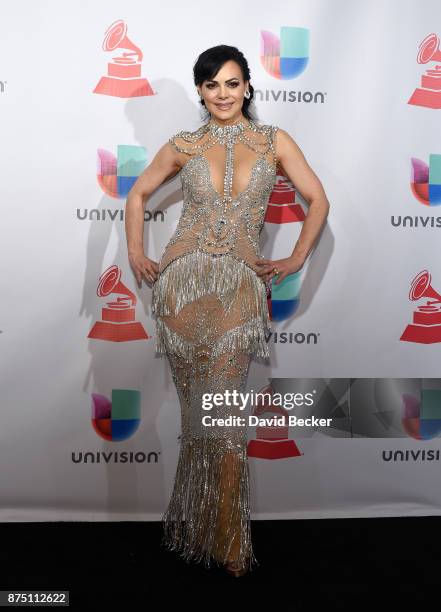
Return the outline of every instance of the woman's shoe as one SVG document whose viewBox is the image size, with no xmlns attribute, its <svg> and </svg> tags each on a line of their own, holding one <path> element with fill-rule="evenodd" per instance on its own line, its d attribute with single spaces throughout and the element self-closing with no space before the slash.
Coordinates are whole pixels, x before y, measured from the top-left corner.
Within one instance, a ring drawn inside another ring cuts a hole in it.
<svg viewBox="0 0 441 612">
<path fill-rule="evenodd" d="M 244 575 L 248 572 L 248 568 L 247 565 L 242 566 L 239 566 L 238 562 L 233 560 L 229 560 L 224 566 L 225 569 L 227 573 L 235 577 L 239 577 Z"/>
</svg>

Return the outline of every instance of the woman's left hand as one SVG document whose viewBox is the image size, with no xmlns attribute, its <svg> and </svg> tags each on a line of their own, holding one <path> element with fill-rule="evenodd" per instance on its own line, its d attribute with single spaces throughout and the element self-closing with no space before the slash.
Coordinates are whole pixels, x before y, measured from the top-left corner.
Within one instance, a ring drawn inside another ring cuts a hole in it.
<svg viewBox="0 0 441 612">
<path fill-rule="evenodd" d="M 277 260 L 263 259 L 254 260 L 256 264 L 261 267 L 259 271 L 257 271 L 258 276 L 262 277 L 265 282 L 267 282 L 273 278 L 273 276 L 277 276 L 276 284 L 280 284 L 288 275 L 296 272 L 302 268 L 304 264 L 304 260 L 296 255 Z M 274 267 L 278 271 L 274 272 Z"/>
</svg>

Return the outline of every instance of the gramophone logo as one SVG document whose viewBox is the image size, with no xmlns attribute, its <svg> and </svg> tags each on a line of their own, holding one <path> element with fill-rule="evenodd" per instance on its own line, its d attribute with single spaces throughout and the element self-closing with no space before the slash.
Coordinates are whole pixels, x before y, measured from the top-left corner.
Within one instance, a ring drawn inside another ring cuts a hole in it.
<svg viewBox="0 0 441 612">
<path fill-rule="evenodd" d="M 104 193 L 114 198 L 125 199 L 134 183 L 145 168 L 147 163 L 147 155 L 145 147 L 140 146 L 122 145 L 117 145 L 117 156 L 106 150 L 102 149 L 98 149 L 97 170 L 97 179 Z"/>
<path fill-rule="evenodd" d="M 437 206 L 441 205 L 441 154 L 429 154 L 429 165 L 417 158 L 411 158 L 412 167 L 411 184 L 412 193 L 419 202 L 427 206 Z"/>
<path fill-rule="evenodd" d="M 248 442 L 247 452 L 248 456 L 265 459 L 279 459 L 299 456 L 304 454 L 298 448 L 294 440 L 288 438 L 289 426 L 256 426 L 256 438 Z M 265 414 L 273 416 L 280 415 L 285 417 L 284 421 L 288 422 L 289 412 L 281 406 L 272 404 L 273 389 L 270 384 L 258 390 L 258 392 L 266 395 L 262 398 L 258 396 L 257 402 L 252 415 L 260 417 Z"/>
<path fill-rule="evenodd" d="M 110 401 L 106 396 L 92 392 L 92 413 L 91 417 L 93 427 L 99 436 L 108 441 L 122 441 L 128 439 L 135 433 L 139 426 L 141 418 L 141 395 L 139 391 L 130 389 L 112 389 L 112 398 Z"/>
<path fill-rule="evenodd" d="M 425 440 L 432 439 L 438 436 L 441 431 L 441 390 L 437 389 L 421 389 L 419 399 L 412 395 L 408 394 L 402 394 L 403 408 L 402 423 L 404 429 L 409 436 L 419 440 Z"/>
<path fill-rule="evenodd" d="M 106 76 L 102 76 L 93 92 L 114 97 L 127 98 L 146 96 L 150 96 L 155 94 L 146 78 L 141 77 L 141 70 L 143 55 L 141 49 L 134 44 L 127 36 L 127 26 L 123 20 L 117 20 L 107 29 L 102 46 L 103 51 L 127 50 L 118 55 L 113 56 L 108 64 Z"/>
<path fill-rule="evenodd" d="M 283 171 L 280 168 L 277 173 L 276 182 L 268 203 L 265 216 L 265 222 L 275 224 L 290 224 L 303 222 L 305 218 L 305 214 L 301 204 L 295 202 L 296 192 L 292 183 Z M 275 278 L 271 279 L 271 284 L 267 291 L 267 299 L 269 315 L 272 321 L 280 321 L 288 319 L 297 309 L 299 303 L 300 283 L 300 271 L 286 277 L 281 283 L 275 284 Z"/>
<path fill-rule="evenodd" d="M 282 26 L 280 29 L 280 38 L 271 32 L 263 30 L 261 32 L 261 42 L 260 59 L 263 67 L 267 73 L 280 80 L 287 80 L 292 79 L 300 75 L 305 69 L 308 63 L 309 57 L 309 30 L 306 28 Z"/>
<path fill-rule="evenodd" d="M 105 307 L 102 308 L 102 320 L 95 323 L 87 337 L 90 338 L 114 342 L 122 342 L 136 340 L 142 340 L 150 338 L 141 323 L 135 320 L 135 307 L 137 300 L 136 296 L 120 281 L 121 275 L 121 271 L 116 265 L 112 265 L 102 274 L 98 282 L 97 293 L 98 297 L 104 297 L 114 293 L 118 296 L 116 300 L 107 302 Z"/>
<path fill-rule="evenodd" d="M 425 298 L 436 298 L 432 300 L 427 299 L 426 303 L 417 306 L 413 313 L 413 322 L 408 325 L 399 340 L 417 343 L 428 344 L 437 343 L 441 341 L 441 295 L 432 288 L 431 283 L 431 274 L 426 270 L 422 270 L 412 281 L 409 296 L 410 301 L 416 301 Z"/>
<path fill-rule="evenodd" d="M 416 88 L 408 101 L 408 104 L 436 109 L 441 109 L 441 65 L 436 64 L 433 69 L 427 69 L 421 77 L 421 86 Z M 421 43 L 417 55 L 417 62 L 420 64 L 426 64 L 431 61 L 436 62 L 441 62 L 441 53 L 439 47 L 439 37 L 434 33 L 430 33 Z"/>
</svg>

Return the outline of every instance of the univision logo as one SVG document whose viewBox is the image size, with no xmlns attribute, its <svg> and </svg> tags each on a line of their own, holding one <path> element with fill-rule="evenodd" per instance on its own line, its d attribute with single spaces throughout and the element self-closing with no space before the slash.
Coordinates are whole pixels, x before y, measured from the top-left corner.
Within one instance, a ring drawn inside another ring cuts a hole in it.
<svg viewBox="0 0 441 612">
<path fill-rule="evenodd" d="M 416 199 L 422 204 L 428 206 L 437 206 L 441 205 L 441 154 L 429 154 L 429 165 L 422 160 L 415 158 L 411 158 L 412 167 L 411 182 L 411 190 Z"/>
<path fill-rule="evenodd" d="M 261 30 L 261 37 L 260 60 L 263 67 L 269 75 L 279 80 L 291 80 L 301 75 L 305 70 L 309 62 L 309 44 L 310 38 L 309 29 L 300 27 L 282 26 L 280 30 L 280 37 L 269 31 Z M 302 102 L 309 103 L 324 102 L 326 93 L 322 92 L 300 91 L 274 91 L 270 89 L 265 91 L 255 90 L 255 97 L 261 101 Z"/>
<path fill-rule="evenodd" d="M 412 194 L 419 203 L 429 208 L 436 207 L 441 205 L 441 154 L 429 154 L 429 164 L 422 160 L 414 157 L 411 158 L 411 173 L 410 186 Z M 394 227 L 407 227 L 411 228 L 416 227 L 441 227 L 441 216 L 405 215 L 391 215 L 391 225 Z"/>
<path fill-rule="evenodd" d="M 104 149 L 98 149 L 97 154 L 97 180 L 103 192 L 110 197 L 118 199 L 126 198 L 130 190 L 147 165 L 147 152 L 145 147 L 130 145 L 117 145 L 117 156 L 110 152 Z"/>
<path fill-rule="evenodd" d="M 112 400 L 101 394 L 92 393 L 92 407 L 91 422 L 94 429 L 100 438 L 110 442 L 118 442 L 130 439 L 138 429 L 141 421 L 141 395 L 138 390 L 130 389 L 112 389 Z M 112 450 L 98 451 L 80 451 L 71 453 L 73 463 L 95 464 L 126 463 L 159 463 L 160 451 L 130 450 Z"/>
<path fill-rule="evenodd" d="M 145 147 L 130 145 L 117 145 L 117 156 L 105 149 L 97 149 L 97 179 L 102 191 L 105 195 L 118 200 L 125 200 L 130 190 L 147 165 L 147 153 Z M 102 221 L 108 220 L 113 221 L 117 220 L 124 222 L 124 208 L 118 208 L 111 209 L 105 208 L 81 209 L 77 208 L 77 219 L 81 220 Z M 146 207 L 144 213 L 144 221 L 165 221 L 165 211 L 158 210 L 153 211 Z"/>
<path fill-rule="evenodd" d="M 106 396 L 92 392 L 92 412 L 91 419 L 92 425 L 96 433 L 102 438 L 108 441 L 120 441 L 125 440 L 133 436 L 139 426 L 141 418 L 141 395 L 138 390 L 128 389 L 112 389 L 112 398 L 110 401 Z"/>
<path fill-rule="evenodd" d="M 432 439 L 438 436 L 441 431 L 441 390 L 437 389 L 422 389 L 420 395 L 419 399 L 409 394 L 403 394 L 402 399 L 403 403 L 402 412 L 402 425 L 407 434 L 413 438 L 420 440 L 425 440 Z"/>
<path fill-rule="evenodd" d="M 295 78 L 301 74 L 305 70 L 309 60 L 309 30 L 306 28 L 282 26 L 280 29 L 280 38 L 271 32 L 263 30 L 261 32 L 261 45 L 260 60 L 265 70 L 272 76 L 278 79 L 287 80 Z"/>
</svg>

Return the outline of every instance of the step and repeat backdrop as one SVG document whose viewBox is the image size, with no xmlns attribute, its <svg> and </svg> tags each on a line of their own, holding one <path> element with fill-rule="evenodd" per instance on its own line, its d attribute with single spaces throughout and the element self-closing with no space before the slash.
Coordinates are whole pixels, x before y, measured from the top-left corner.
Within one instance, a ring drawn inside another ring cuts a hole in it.
<svg viewBox="0 0 441 612">
<path fill-rule="evenodd" d="M 197 129 L 204 120 L 191 72 L 199 53 L 220 43 L 238 46 L 249 62 L 255 98 L 251 109 L 259 122 L 280 126 L 292 136 L 323 183 L 331 208 L 319 242 L 302 269 L 268 292 L 268 306 L 271 314 L 270 363 L 253 360 L 249 371 L 246 408 L 253 519 L 441 515 L 441 274 L 440 245 L 441 209 L 441 4 L 437 1 L 356 0 L 224 1 L 212 16 L 203 2 L 170 0 L 162 5 L 131 0 L 82 3 L 20 0 L 0 6 L 3 27 L 0 42 L 1 203 L 2 207 L 0 273 L 4 291 L 0 307 L 1 386 L 0 437 L 0 516 L 3 521 L 82 520 L 160 520 L 171 493 L 180 445 L 180 406 L 166 358 L 155 353 L 155 320 L 151 312 L 151 287 L 144 282 L 139 288 L 128 261 L 124 222 L 125 203 L 130 188 L 160 148 L 176 131 Z M 288 257 L 301 231 L 309 206 L 288 176 L 279 174 L 270 198 L 261 235 L 263 255 L 272 258 Z M 180 175 L 163 183 L 147 201 L 144 230 L 145 253 L 157 262 L 179 219 L 182 206 Z"/>
</svg>

